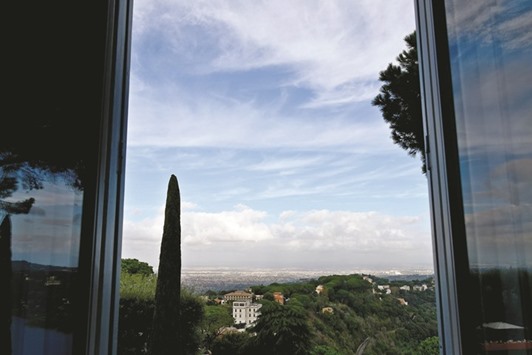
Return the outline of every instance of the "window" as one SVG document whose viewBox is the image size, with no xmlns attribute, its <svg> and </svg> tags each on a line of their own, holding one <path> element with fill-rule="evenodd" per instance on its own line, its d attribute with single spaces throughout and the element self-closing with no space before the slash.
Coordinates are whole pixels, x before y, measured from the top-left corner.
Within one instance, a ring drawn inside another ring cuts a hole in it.
<svg viewBox="0 0 532 355">
<path fill-rule="evenodd" d="M 0 274 L 7 283 L 13 301 L 1 303 L 0 353 L 25 353 L 92 354 L 115 353 L 116 277 L 120 249 L 125 113 L 129 44 L 130 2 L 118 0 L 87 2 L 83 6 L 64 1 L 5 11 L 15 20 L 8 53 L 16 53 L 9 64 L 8 87 L 15 98 L 7 100 L 0 138 Z M 445 353 L 452 354 L 518 350 L 530 353 L 528 346 L 531 335 L 531 218 L 531 108 L 530 33 L 531 6 L 529 1 L 499 2 L 449 0 L 435 3 L 418 0 L 418 28 L 429 161 L 439 298 L 441 333 Z"/>
<path fill-rule="evenodd" d="M 471 354 L 495 351 L 532 353 L 532 246 L 530 235 L 532 224 L 532 174 L 532 72 L 529 67 L 532 50 L 530 35 L 532 5 L 527 1 L 499 2 L 449 0 L 432 5 L 418 2 L 422 71 L 424 75 L 425 112 L 431 163 L 430 179 L 432 192 L 433 216 L 440 291 L 440 319 L 445 353 Z"/>
<path fill-rule="evenodd" d="M 117 0 L 75 4 L 68 1 L 36 3 L 31 6 L 13 5 L 3 11 L 13 20 L 6 50 L 8 72 L 6 86 L 12 96 L 4 101 L 0 139 L 0 278 L 5 286 L 0 313 L 0 354 L 113 354 L 116 314 L 115 302 L 121 221 L 125 115 L 127 83 L 130 14 L 127 1 Z"/>
</svg>

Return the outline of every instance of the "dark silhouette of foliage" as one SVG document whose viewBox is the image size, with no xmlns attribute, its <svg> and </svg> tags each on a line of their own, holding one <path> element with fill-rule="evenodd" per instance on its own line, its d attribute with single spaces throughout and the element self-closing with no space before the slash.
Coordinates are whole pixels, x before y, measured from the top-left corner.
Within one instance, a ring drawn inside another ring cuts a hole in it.
<svg viewBox="0 0 532 355">
<path fill-rule="evenodd" d="M 340 355 L 342 354 L 335 349 L 329 346 L 323 345 L 317 345 L 319 346 L 315 346 L 312 350 L 311 355 Z"/>
<path fill-rule="evenodd" d="M 121 272 L 124 273 L 133 274 L 150 275 L 154 274 L 152 266 L 145 262 L 142 262 L 137 259 L 121 259 Z"/>
<path fill-rule="evenodd" d="M 131 354 L 143 354 L 146 347 L 147 339 L 151 331 L 155 304 L 153 298 L 149 299 L 139 298 L 120 298 L 119 320 L 118 343 L 118 353 L 122 355 Z"/>
<path fill-rule="evenodd" d="M 231 327 L 234 323 L 233 318 L 231 314 L 231 309 L 228 307 L 217 305 L 213 305 L 211 306 L 206 306 L 204 320 L 202 325 L 203 333 L 203 342 L 206 349 L 211 349 L 214 342 L 218 337 L 222 335 L 224 327 Z"/>
<path fill-rule="evenodd" d="M 160 255 L 155 300 L 155 307 L 152 332 L 149 339 L 148 346 L 149 353 L 155 355 L 174 354 L 186 354 L 179 341 L 180 327 L 179 321 L 181 270 L 181 244 L 180 205 L 180 194 L 177 179 L 173 174 L 169 180 L 166 203 L 164 227 Z"/>
<path fill-rule="evenodd" d="M 171 348 L 169 352 L 173 354 L 180 354 L 189 355 L 196 354 L 201 344 L 202 336 L 200 326 L 204 318 L 204 303 L 196 296 L 189 292 L 181 292 L 180 301 L 179 326 L 179 332 L 177 335 L 179 346 L 175 352 Z"/>
<path fill-rule="evenodd" d="M 414 32 L 405 37 L 407 48 L 397 58 L 398 65 L 390 63 L 386 69 L 379 74 L 379 80 L 383 83 L 380 89 L 380 93 L 373 99 L 372 104 L 379 107 L 382 113 L 384 120 L 389 124 L 391 131 L 391 136 L 394 142 L 407 151 L 409 155 L 414 156 L 419 153 L 423 162 L 422 169 L 423 173 L 426 173 L 423 125 L 421 107 L 421 101 L 418 66 L 418 60 L 416 42 L 416 33 Z"/>
<path fill-rule="evenodd" d="M 310 350 L 312 335 L 308 322 L 305 310 L 297 306 L 281 305 L 275 302 L 265 302 L 261 310 L 261 314 L 253 330 L 257 335 L 254 339 L 255 354 L 293 355 L 308 354 Z"/>
<path fill-rule="evenodd" d="M 7 216 L 0 221 L 0 275 L 4 283 L 8 285 L 7 293 L 4 294 L 8 296 L 0 303 L 0 353 L 5 354 L 11 354 L 11 288 L 12 272 L 11 259 L 11 222 L 9 216 Z"/>
<path fill-rule="evenodd" d="M 120 302 L 118 342 L 118 353 L 122 355 L 129 354 L 145 354 L 148 339 L 148 335 L 152 333 L 152 322 L 154 314 L 155 304 L 154 298 L 146 298 L 143 292 L 136 297 L 131 295 L 127 297 L 121 297 Z M 181 334 L 175 336 L 182 346 L 181 350 L 183 354 L 194 354 L 200 346 L 200 330 L 199 326 L 203 319 L 204 310 L 202 300 L 198 297 L 185 289 L 181 291 L 180 300 L 180 315 L 177 317 L 180 323 Z M 169 353 L 177 354 L 179 352 L 174 349 L 169 349 Z"/>
<path fill-rule="evenodd" d="M 213 343 L 212 348 L 212 355 L 249 355 L 253 354 L 250 348 L 249 349 L 251 336 L 247 333 L 241 332 L 228 332 L 216 338 Z"/>
</svg>

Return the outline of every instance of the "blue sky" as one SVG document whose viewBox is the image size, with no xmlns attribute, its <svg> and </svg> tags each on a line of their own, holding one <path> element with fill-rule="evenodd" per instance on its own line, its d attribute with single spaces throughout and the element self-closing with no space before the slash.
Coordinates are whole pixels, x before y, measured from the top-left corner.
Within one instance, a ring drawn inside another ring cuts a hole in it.
<svg viewBox="0 0 532 355">
<path fill-rule="evenodd" d="M 6 200 L 13 202 L 21 201 L 30 197 L 35 198 L 35 203 L 28 214 L 15 214 L 11 216 L 13 234 L 12 239 L 12 260 L 24 260 L 45 265 L 71 266 L 78 266 L 80 242 L 83 196 L 82 192 L 69 186 L 61 177 L 52 178 L 48 177 L 43 183 L 42 189 L 27 191 L 20 189 Z M 4 217 L 0 210 L 0 219 Z"/>
<path fill-rule="evenodd" d="M 532 2 L 524 0 L 508 2 L 474 2 L 449 7 L 447 17 L 449 31 L 455 110 L 460 157 L 467 238 L 470 264 L 482 266 L 518 266 L 529 265 L 532 254 L 532 239 L 529 234 L 532 229 L 532 132 L 531 116 L 532 108 L 532 72 L 529 67 L 532 56 Z"/>
<path fill-rule="evenodd" d="M 388 268 L 432 268 L 432 259 L 426 178 L 420 172 L 420 161 L 410 157 L 390 140 L 390 131 L 370 101 L 379 91 L 378 73 L 404 49 L 403 38 L 415 29 L 413 1 L 210 1 L 135 1 L 130 93 L 123 256 L 138 258 L 157 266 L 166 189 L 170 173 L 178 177 L 182 195 L 183 267 L 284 267 L 321 269 Z"/>
</svg>

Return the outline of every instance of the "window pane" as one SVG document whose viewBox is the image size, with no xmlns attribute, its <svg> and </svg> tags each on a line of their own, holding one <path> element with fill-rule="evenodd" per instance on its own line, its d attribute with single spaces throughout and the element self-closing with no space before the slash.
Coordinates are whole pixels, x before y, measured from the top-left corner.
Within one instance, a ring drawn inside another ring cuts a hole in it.
<svg viewBox="0 0 532 355">
<path fill-rule="evenodd" d="M 448 0 L 446 5 L 451 67 L 465 216 L 467 243 L 471 282 L 476 302 L 472 307 L 478 307 L 469 325 L 478 336 L 478 352 L 519 348 L 532 350 L 532 304 L 531 300 L 532 232 L 532 73 L 530 66 L 532 55 L 532 3 L 528 1 L 515 1 L 509 2 Z M 517 344 L 508 341 L 525 341 Z"/>
<path fill-rule="evenodd" d="M 74 296 L 76 287 L 80 240 L 83 191 L 80 174 L 83 168 L 82 161 L 70 160 L 56 153 L 55 148 L 24 152 L 12 144 L 9 150 L 5 149 L 0 152 L 0 187 L 1 207 L 0 214 L 1 232 L 2 280 L 10 280 L 7 293 L 11 298 L 11 303 L 2 314 L 2 333 L 3 347 L 8 344 L 10 328 L 13 354 L 71 354 L 73 337 L 73 309 L 76 303 Z M 65 141 L 57 140 L 55 144 L 50 142 L 48 148 Z M 9 328 L 9 316 L 12 324 Z"/>
<path fill-rule="evenodd" d="M 18 23 L 28 31 L 18 31 L 15 50 L 17 61 L 13 67 L 8 87 L 13 96 L 7 100 L 0 130 L 0 221 L 1 225 L 0 275 L 4 288 L 0 317 L 0 354 L 9 354 L 11 346 L 13 354 L 71 354 L 76 337 L 83 337 L 79 329 L 85 325 L 86 315 L 79 297 L 86 297 L 88 284 L 80 281 L 79 266 L 83 206 L 87 202 L 86 195 L 89 177 L 93 178 L 100 120 L 101 54 L 97 49 L 99 32 L 86 25 L 94 21 L 93 8 L 85 6 L 87 18 L 73 15 L 74 9 L 59 2 L 25 10 Z"/>
</svg>

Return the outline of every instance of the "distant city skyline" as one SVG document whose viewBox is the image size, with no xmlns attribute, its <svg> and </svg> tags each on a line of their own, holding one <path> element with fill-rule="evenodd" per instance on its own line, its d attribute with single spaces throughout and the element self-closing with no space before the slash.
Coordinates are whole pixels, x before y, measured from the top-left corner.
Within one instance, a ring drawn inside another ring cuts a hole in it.
<svg viewBox="0 0 532 355">
<path fill-rule="evenodd" d="M 172 173 L 179 178 L 182 200 L 182 239 L 183 267 L 355 269 L 432 268 L 429 206 L 426 177 L 421 174 L 421 163 L 392 143 L 389 129 L 371 102 L 379 90 L 378 74 L 406 47 L 403 38 L 415 29 L 413 3 L 409 1 L 310 2 L 306 1 L 231 2 L 219 0 L 190 2 L 184 1 L 135 2 L 131 70 L 123 257 L 137 258 L 157 267 L 163 221 L 163 208 L 168 180 Z"/>
</svg>

